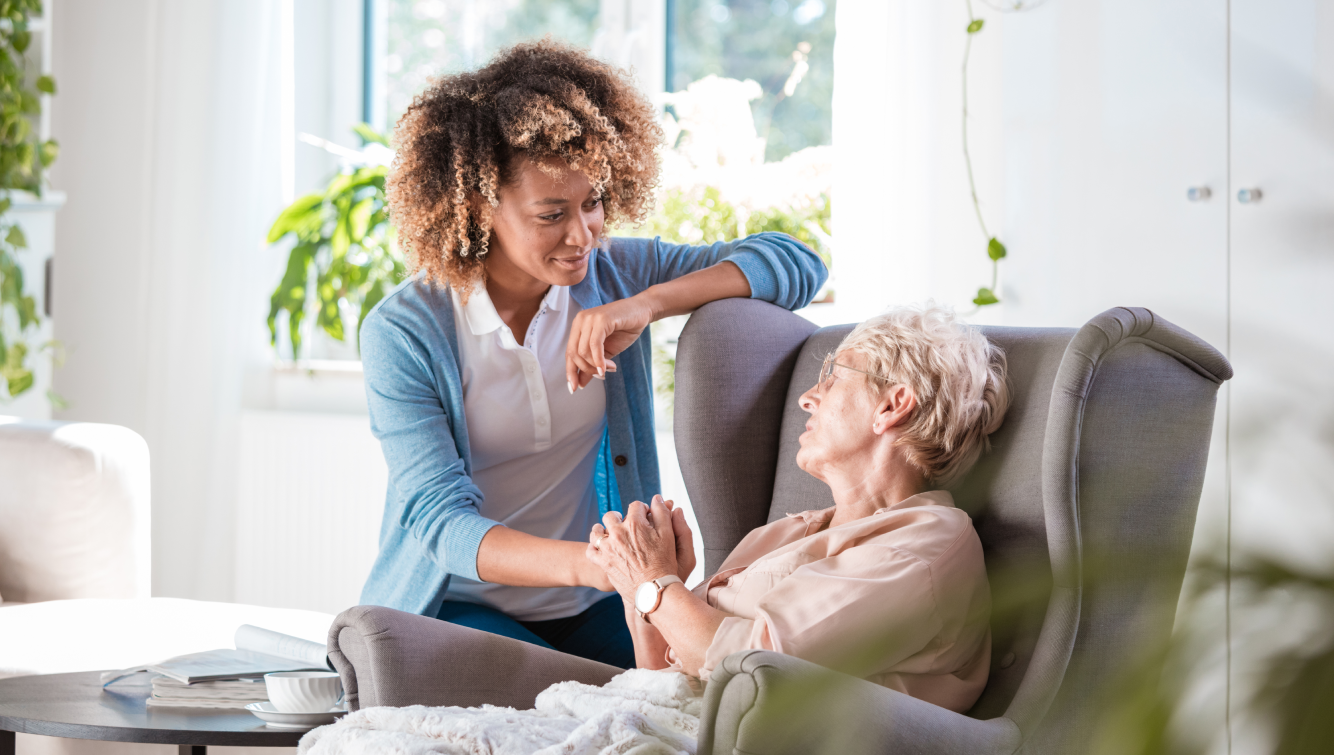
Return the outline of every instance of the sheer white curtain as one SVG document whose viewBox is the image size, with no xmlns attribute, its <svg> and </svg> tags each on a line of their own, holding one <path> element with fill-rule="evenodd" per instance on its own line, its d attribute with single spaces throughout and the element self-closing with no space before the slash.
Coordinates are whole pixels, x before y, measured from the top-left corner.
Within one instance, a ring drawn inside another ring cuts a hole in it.
<svg viewBox="0 0 1334 755">
<path fill-rule="evenodd" d="M 836 7 L 835 80 L 833 99 L 835 277 L 840 321 L 864 320 L 892 303 L 918 302 L 931 297 L 967 312 L 978 286 L 988 284 L 991 270 L 969 198 L 962 152 L 962 57 L 968 18 L 964 3 L 933 0 L 839 0 Z M 970 74 L 970 126 L 975 170 L 988 221 L 996 234 L 1004 220 L 1002 91 L 999 18 L 990 13 L 986 33 L 974 36 Z"/>
<path fill-rule="evenodd" d="M 55 388 L 72 402 L 60 419 L 112 422 L 138 430 L 149 442 L 153 469 L 153 586 L 155 595 L 227 600 L 232 596 L 236 433 L 247 377 L 269 362 L 263 323 L 268 291 L 283 262 L 263 244 L 266 228 L 282 205 L 282 80 L 282 16 L 293 0 L 124 0 L 111 5 L 91 0 L 62 0 L 56 38 L 56 75 L 62 89 L 53 106 L 53 131 L 64 147 L 51 184 L 70 193 L 67 209 L 58 216 L 54 301 L 56 335 L 69 348 L 69 363 L 55 375 Z"/>
</svg>

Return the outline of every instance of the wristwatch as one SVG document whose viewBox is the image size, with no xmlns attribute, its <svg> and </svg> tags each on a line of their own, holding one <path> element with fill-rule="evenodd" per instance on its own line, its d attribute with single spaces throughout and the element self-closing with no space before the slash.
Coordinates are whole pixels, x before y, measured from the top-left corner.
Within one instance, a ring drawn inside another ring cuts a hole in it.
<svg viewBox="0 0 1334 755">
<path fill-rule="evenodd" d="M 682 583 L 681 579 L 673 574 L 640 584 L 636 589 L 634 601 L 635 610 L 640 618 L 646 618 L 647 614 L 654 612 L 660 606 L 662 591 L 674 583 Z"/>
</svg>

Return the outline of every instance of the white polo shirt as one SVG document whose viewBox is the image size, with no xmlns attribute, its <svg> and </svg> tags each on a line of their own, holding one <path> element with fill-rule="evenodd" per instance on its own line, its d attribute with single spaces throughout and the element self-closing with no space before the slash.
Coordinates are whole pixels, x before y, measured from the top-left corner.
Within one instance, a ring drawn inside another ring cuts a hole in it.
<svg viewBox="0 0 1334 755">
<path fill-rule="evenodd" d="M 553 286 L 543 300 L 520 346 L 498 313 L 484 286 L 478 285 L 464 306 L 456 291 L 453 296 L 465 412 L 472 463 L 472 478 L 485 497 L 478 513 L 519 531 L 545 538 L 584 542 L 599 515 L 594 473 L 606 421 L 605 389 L 601 380 L 594 380 L 571 396 L 566 381 L 565 352 L 572 321 L 581 308 L 570 298 L 568 287 Z M 488 605 L 520 620 L 536 621 L 574 616 L 608 595 L 589 587 L 528 588 L 473 581 L 454 575 L 446 598 Z"/>
</svg>

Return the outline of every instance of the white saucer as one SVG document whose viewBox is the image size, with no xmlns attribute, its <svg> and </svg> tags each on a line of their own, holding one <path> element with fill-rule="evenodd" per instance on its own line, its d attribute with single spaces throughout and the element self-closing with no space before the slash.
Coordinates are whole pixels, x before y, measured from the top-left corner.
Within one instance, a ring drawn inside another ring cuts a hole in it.
<svg viewBox="0 0 1334 755">
<path fill-rule="evenodd" d="M 347 712 L 341 704 L 325 712 L 309 713 L 284 713 L 277 710 L 272 703 L 267 701 L 253 703 L 246 705 L 245 709 L 264 721 L 269 727 L 289 729 L 308 729 L 331 723 Z"/>
</svg>

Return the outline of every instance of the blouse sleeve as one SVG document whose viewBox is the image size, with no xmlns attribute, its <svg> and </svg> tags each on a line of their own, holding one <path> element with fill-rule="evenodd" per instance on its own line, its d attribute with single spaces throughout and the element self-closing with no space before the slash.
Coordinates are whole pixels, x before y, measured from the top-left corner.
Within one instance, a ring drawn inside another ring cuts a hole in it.
<svg viewBox="0 0 1334 755">
<path fill-rule="evenodd" d="M 455 442 L 445 405 L 437 391 L 422 348 L 385 317 L 372 315 L 363 322 L 360 338 L 372 433 L 381 443 L 394 496 L 388 503 L 398 526 L 407 531 L 421 547 L 422 552 L 452 574 L 477 581 L 476 553 L 487 530 L 500 524 L 477 513 L 483 496 L 468 474 Z"/>
<path fill-rule="evenodd" d="M 871 542 L 799 567 L 761 596 L 755 620 L 732 617 L 724 619 L 708 648 L 700 674 L 703 679 L 731 653 L 749 649 L 763 649 L 784 653 L 862 678 L 920 652 L 941 630 L 929 567 L 910 553 Z"/>
<path fill-rule="evenodd" d="M 671 244 L 660 239 L 618 238 L 616 243 L 628 252 L 625 258 L 630 264 L 640 289 L 672 280 L 727 260 L 737 265 L 749 282 L 752 298 L 767 301 L 792 311 L 808 305 L 828 277 L 828 272 L 819 256 L 799 241 L 783 233 L 764 232 L 733 241 L 701 246 Z"/>
</svg>

